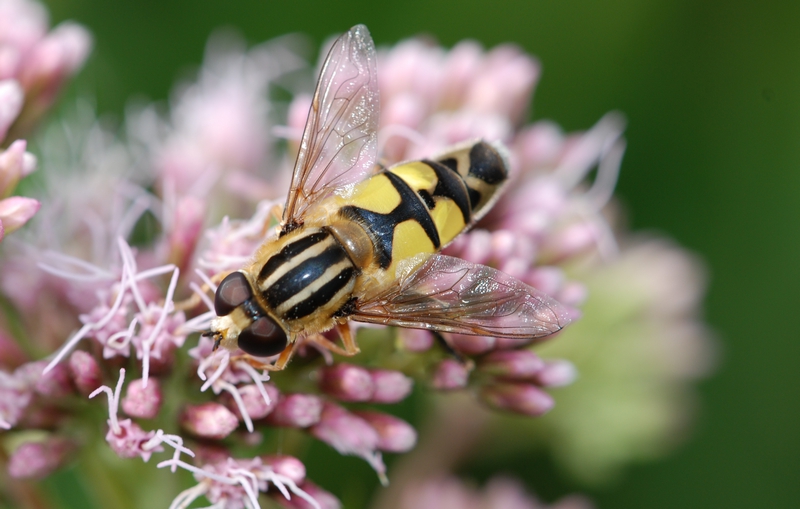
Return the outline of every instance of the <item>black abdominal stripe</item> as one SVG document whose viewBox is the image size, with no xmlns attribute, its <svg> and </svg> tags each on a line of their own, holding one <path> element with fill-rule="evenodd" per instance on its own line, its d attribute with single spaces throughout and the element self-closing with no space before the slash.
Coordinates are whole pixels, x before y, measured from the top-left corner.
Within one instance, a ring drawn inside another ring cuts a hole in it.
<svg viewBox="0 0 800 509">
<path fill-rule="evenodd" d="M 344 206 L 340 211 L 341 216 L 360 223 L 370 235 L 375 246 L 375 254 L 380 268 L 387 269 L 392 262 L 394 231 L 399 224 L 410 219 L 418 222 L 436 250 L 440 249 L 443 243 L 430 213 L 435 207 L 437 197 L 450 199 L 460 211 L 465 226 L 484 214 L 484 208 L 507 177 L 507 168 L 505 162 L 495 148 L 484 142 L 479 142 L 466 149 L 462 149 L 437 160 L 424 160 L 419 162 L 431 168 L 436 176 L 435 186 L 432 192 L 427 189 L 414 190 L 402 177 L 390 169 L 380 173 L 388 178 L 400 198 L 400 203 L 389 213 L 379 213 L 353 205 Z"/>
</svg>

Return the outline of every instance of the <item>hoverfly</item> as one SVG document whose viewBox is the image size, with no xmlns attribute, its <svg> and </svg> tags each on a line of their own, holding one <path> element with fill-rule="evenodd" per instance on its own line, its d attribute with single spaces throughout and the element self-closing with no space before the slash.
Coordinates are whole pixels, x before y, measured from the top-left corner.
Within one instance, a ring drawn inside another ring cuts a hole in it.
<svg viewBox="0 0 800 509">
<path fill-rule="evenodd" d="M 357 25 L 335 41 L 322 67 L 299 148 L 278 236 L 264 241 L 249 264 L 224 278 L 216 290 L 214 306 L 217 316 L 205 334 L 215 339 L 215 348 L 239 349 L 254 357 L 281 356 L 267 369 L 284 369 L 299 338 L 315 342 L 333 352 L 350 356 L 359 351 L 348 326 L 348 320 L 435 331 L 531 340 L 557 332 L 569 322 L 567 309 L 551 298 L 498 270 L 440 254 L 440 250 L 487 212 L 507 179 L 508 164 L 501 146 L 479 141 L 457 146 L 434 159 L 402 163 L 376 173 L 376 137 L 379 109 L 375 48 L 366 26 Z M 321 333 L 336 327 L 344 348 L 324 338 Z"/>
</svg>

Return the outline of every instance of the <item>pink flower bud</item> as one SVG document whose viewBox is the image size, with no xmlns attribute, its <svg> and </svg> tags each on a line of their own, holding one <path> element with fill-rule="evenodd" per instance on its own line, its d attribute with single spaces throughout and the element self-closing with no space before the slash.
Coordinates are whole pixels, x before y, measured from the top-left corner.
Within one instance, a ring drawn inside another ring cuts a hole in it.
<svg viewBox="0 0 800 509">
<path fill-rule="evenodd" d="M 23 71 L 20 76 L 21 81 L 26 90 L 37 90 L 37 101 L 45 101 L 49 105 L 67 77 L 75 72 L 84 62 L 91 48 L 91 37 L 87 30 L 75 23 L 65 22 L 55 28 L 37 44 L 25 62 Z"/>
<path fill-rule="evenodd" d="M 404 349 L 411 352 L 424 352 L 428 350 L 433 346 L 434 340 L 433 336 L 429 331 L 418 329 L 412 329 L 398 328 L 397 332 L 398 338 Z"/>
<path fill-rule="evenodd" d="M 11 477 L 17 479 L 41 479 L 49 475 L 63 464 L 67 458 L 68 454 L 73 448 L 72 444 L 64 439 L 52 438 L 42 442 L 26 442 L 19 446 L 11 455 L 8 461 L 8 472 Z"/>
<path fill-rule="evenodd" d="M 201 438 L 218 439 L 222 439 L 226 437 L 238 427 L 239 422 L 235 415 L 224 406 L 218 403 L 211 402 L 198 405 L 188 405 L 183 411 L 180 418 L 180 423 L 183 428 L 194 435 Z"/>
<path fill-rule="evenodd" d="M 21 61 L 21 57 L 19 49 L 8 45 L 0 46 L 0 79 L 9 79 L 15 77 L 18 73 Z"/>
<path fill-rule="evenodd" d="M 482 372 L 507 379 L 516 380 L 531 380 L 546 364 L 536 354 L 529 350 L 508 350 L 506 351 L 496 351 L 488 354 L 479 361 L 478 367 Z"/>
<path fill-rule="evenodd" d="M 413 387 L 413 380 L 402 373 L 398 371 L 388 370 L 376 370 L 370 370 L 370 373 L 375 389 L 370 402 L 377 403 L 393 404 L 403 400 L 409 395 Z"/>
<path fill-rule="evenodd" d="M 69 361 L 69 366 L 73 381 L 78 390 L 82 395 L 87 396 L 102 385 L 102 376 L 98 365 L 94 357 L 86 352 L 78 350 L 71 354 Z"/>
<path fill-rule="evenodd" d="M 368 370 L 359 366 L 345 363 L 339 363 L 332 366 L 328 366 L 319 370 L 319 386 L 322 391 L 331 396 L 342 401 L 351 402 L 363 402 L 368 401 L 372 398 L 375 388 L 372 378 Z"/>
<path fill-rule="evenodd" d="M 265 400 L 258 387 L 254 384 L 243 385 L 236 388 L 242 400 L 244 408 L 250 418 L 254 420 L 262 419 L 271 413 L 276 406 L 280 396 L 279 390 L 271 384 L 264 384 L 264 388 L 270 399 L 270 404 L 268 405 Z M 241 420 L 242 418 L 241 411 L 238 404 L 230 393 L 225 392 L 222 396 L 222 400 L 227 407 Z"/>
<path fill-rule="evenodd" d="M 442 94 L 440 108 L 447 109 L 457 109 L 462 105 L 466 91 L 479 73 L 483 56 L 483 48 L 474 41 L 466 40 L 458 43 L 447 54 L 443 73 Z"/>
<path fill-rule="evenodd" d="M 325 402 L 323 409 L 320 422 L 308 430 L 314 437 L 330 445 L 342 454 L 351 454 L 367 458 L 374 455 L 380 441 L 377 431 L 364 420 L 336 404 Z"/>
<path fill-rule="evenodd" d="M 566 360 L 558 360 L 554 361 L 548 361 L 543 368 L 536 375 L 534 379 L 539 385 L 547 387 L 559 387 L 569 385 L 574 382 L 578 375 L 576 367 L 570 362 Z"/>
<path fill-rule="evenodd" d="M 471 231 L 465 239 L 468 239 L 460 254 L 462 258 L 470 262 L 484 264 L 488 263 L 492 253 L 492 235 L 489 231 L 482 229 L 476 229 Z"/>
<path fill-rule="evenodd" d="M 0 142 L 4 139 L 9 128 L 21 111 L 24 101 L 24 93 L 22 88 L 16 80 L 2 80 L 0 83 Z M 0 186 L 0 194 L 2 194 L 2 186 Z"/>
<path fill-rule="evenodd" d="M 378 449 L 389 452 L 400 453 L 409 451 L 415 446 L 417 439 L 417 434 L 414 428 L 406 422 L 398 418 L 388 414 L 372 411 L 359 411 L 354 413 L 368 422 L 379 435 Z"/>
<path fill-rule="evenodd" d="M 35 387 L 36 392 L 44 396 L 55 398 L 67 396 L 73 392 L 73 386 L 71 382 L 69 368 L 64 364 L 57 364 L 49 371 L 40 375 L 36 382 Z M 45 364 L 45 362 L 40 361 L 36 363 L 43 372 Z"/>
<path fill-rule="evenodd" d="M 294 457 L 286 455 L 272 455 L 261 457 L 263 464 L 270 466 L 274 472 L 287 477 L 297 484 L 301 484 L 305 479 L 306 473 L 306 469 L 303 463 L 298 459 Z"/>
<path fill-rule="evenodd" d="M 555 405 L 552 397 L 538 387 L 530 384 L 518 383 L 500 383 L 486 386 L 482 389 L 480 395 L 483 401 L 494 408 L 532 416 L 539 416 L 549 411 Z"/>
<path fill-rule="evenodd" d="M 578 307 L 584 303 L 588 294 L 588 290 L 584 284 L 574 281 L 569 281 L 560 290 L 560 291 L 552 296 L 559 302 L 567 306 L 574 307 Z"/>
<path fill-rule="evenodd" d="M 534 124 L 524 127 L 521 132 L 517 135 L 513 151 L 520 159 L 520 166 L 524 168 L 541 168 L 554 165 L 562 149 L 564 136 L 560 126 L 550 121 L 540 121 Z"/>
<path fill-rule="evenodd" d="M 25 363 L 28 359 L 25 353 L 13 337 L 1 329 L 0 330 L 0 369 L 4 369 L 9 371 Z M 0 239 L 3 237 L 0 234 Z"/>
<path fill-rule="evenodd" d="M 305 428 L 313 425 L 319 422 L 323 406 L 322 400 L 317 396 L 309 394 L 296 393 L 283 396 L 279 399 L 273 410 L 267 417 L 267 421 L 273 425 L 300 428 Z"/>
<path fill-rule="evenodd" d="M 129 416 L 138 418 L 151 419 L 157 416 L 161 406 L 162 400 L 162 394 L 159 379 L 151 377 L 145 387 L 143 379 L 137 379 L 130 382 L 127 388 L 126 394 L 121 403 L 123 411 Z"/>
<path fill-rule="evenodd" d="M 2 222 L 5 234 L 11 233 L 19 228 L 27 222 L 40 208 L 40 204 L 37 200 L 30 198 L 18 196 L 13 196 L 0 201 L 0 221 Z"/>
<path fill-rule="evenodd" d="M 436 368 L 431 382 L 433 387 L 440 390 L 451 390 L 460 389 L 466 387 L 469 379 L 469 371 L 465 365 L 457 360 L 448 358 L 442 361 Z"/>
<path fill-rule="evenodd" d="M 184 196 L 178 201 L 172 222 L 172 228 L 169 234 L 169 252 L 168 261 L 179 267 L 182 272 L 189 266 L 197 243 L 202 233 L 202 229 L 205 217 L 206 207 L 203 201 L 193 196 Z"/>
<path fill-rule="evenodd" d="M 568 259 L 579 255 L 587 251 L 596 246 L 602 234 L 597 224 L 589 222 L 580 222 L 569 225 L 564 229 L 554 233 L 548 237 L 545 245 L 542 249 L 540 263 L 545 263 L 556 264 Z"/>
<path fill-rule="evenodd" d="M 487 352 L 495 348 L 496 342 L 496 338 L 492 337 L 457 334 L 453 333 L 448 336 L 448 342 L 451 347 L 457 351 L 469 355 L 479 355 Z"/>
<path fill-rule="evenodd" d="M 92 44 L 92 38 L 90 33 L 82 26 L 72 22 L 67 21 L 56 26 L 49 35 L 48 38 L 55 40 L 57 45 L 61 47 L 61 61 L 63 69 L 69 74 L 73 74 L 79 70 L 83 65 L 91 50 Z"/>
</svg>

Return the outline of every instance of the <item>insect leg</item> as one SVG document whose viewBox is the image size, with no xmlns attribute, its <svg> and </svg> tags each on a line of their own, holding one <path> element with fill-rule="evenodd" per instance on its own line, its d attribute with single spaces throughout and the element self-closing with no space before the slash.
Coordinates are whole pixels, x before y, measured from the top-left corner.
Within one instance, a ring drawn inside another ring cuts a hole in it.
<svg viewBox="0 0 800 509">
<path fill-rule="evenodd" d="M 357 345 L 353 337 L 348 323 L 338 323 L 336 326 L 337 331 L 341 339 L 346 351 L 345 355 L 352 356 L 360 352 L 360 349 Z"/>
<path fill-rule="evenodd" d="M 354 339 L 347 324 L 337 324 L 336 328 L 342 341 L 344 348 L 332 342 L 320 334 L 313 334 L 304 338 L 304 341 L 310 342 L 335 354 L 349 357 L 361 352 L 356 344 Z"/>
<path fill-rule="evenodd" d="M 277 360 L 273 363 L 265 363 L 247 354 L 240 356 L 233 357 L 231 361 L 242 360 L 246 362 L 255 369 L 271 371 L 283 371 L 293 356 L 298 343 L 296 342 L 286 347 L 281 353 Z"/>
</svg>

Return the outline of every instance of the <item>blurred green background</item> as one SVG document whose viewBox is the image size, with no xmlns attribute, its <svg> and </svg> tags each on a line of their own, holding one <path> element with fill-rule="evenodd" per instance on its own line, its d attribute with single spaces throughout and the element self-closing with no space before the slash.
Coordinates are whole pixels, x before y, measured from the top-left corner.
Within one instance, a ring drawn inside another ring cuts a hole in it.
<svg viewBox="0 0 800 509">
<path fill-rule="evenodd" d="M 379 46 L 421 33 L 431 34 L 447 47 L 467 37 L 490 46 L 510 40 L 541 59 L 544 73 L 534 99 L 533 119 L 551 118 L 568 130 L 587 129 L 608 110 L 620 110 L 628 117 L 628 146 L 618 190 L 634 229 L 664 232 L 705 259 L 712 277 L 705 315 L 719 337 L 722 353 L 718 373 L 700 385 L 702 404 L 692 438 L 664 461 L 632 466 L 617 484 L 585 490 L 604 508 L 800 507 L 800 275 L 800 241 L 797 231 L 800 196 L 800 2 L 750 2 L 678 0 L 538 1 L 522 0 L 498 2 L 410 0 L 394 3 L 354 0 L 345 3 L 293 0 L 289 2 L 197 0 L 49 0 L 53 23 L 71 18 L 87 26 L 95 36 L 95 51 L 69 93 L 96 97 L 98 112 L 121 117 L 127 100 L 137 95 L 164 101 L 174 83 L 200 63 L 208 35 L 221 26 L 235 27 L 252 44 L 294 30 L 309 34 L 314 44 L 357 23 L 367 24 Z M 547 498 L 582 487 L 554 480 L 545 463 L 534 467 L 518 466 L 525 481 Z"/>
</svg>

